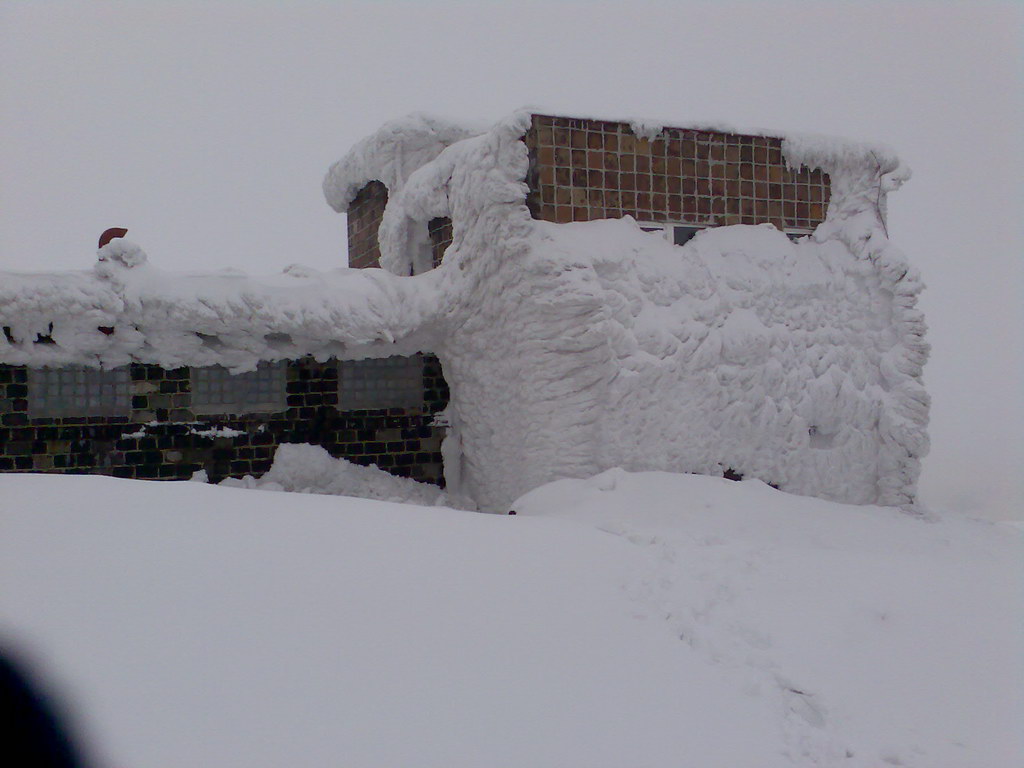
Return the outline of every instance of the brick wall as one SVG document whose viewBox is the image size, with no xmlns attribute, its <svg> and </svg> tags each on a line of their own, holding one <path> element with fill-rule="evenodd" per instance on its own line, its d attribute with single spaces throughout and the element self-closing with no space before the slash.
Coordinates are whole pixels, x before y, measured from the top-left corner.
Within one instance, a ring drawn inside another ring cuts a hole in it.
<svg viewBox="0 0 1024 768">
<path fill-rule="evenodd" d="M 348 240 L 349 266 L 355 268 L 379 267 L 379 253 L 378 231 L 388 197 L 387 189 L 381 182 L 373 181 L 363 188 L 348 208 Z M 439 217 L 428 221 L 428 229 L 431 245 L 433 267 L 439 266 L 445 251 L 452 240 L 452 220 L 446 217 Z"/>
<path fill-rule="evenodd" d="M 40 418 L 29 417 L 29 400 L 32 396 L 29 372 L 24 366 L 0 366 L 0 471 L 26 471 L 92 473 L 134 478 L 184 479 L 204 468 L 212 481 L 249 474 L 260 475 L 270 467 L 276 446 L 282 442 L 320 444 L 332 454 L 363 465 L 374 463 L 392 473 L 443 485 L 440 444 L 444 431 L 430 426 L 433 415 L 447 404 L 448 392 L 436 357 L 424 356 L 424 401 L 422 407 L 338 412 L 338 364 L 305 360 L 289 362 L 286 371 L 287 409 L 270 413 L 194 417 L 190 409 L 191 396 L 189 368 L 166 370 L 157 366 L 138 364 L 131 365 L 131 411 L 125 416 Z M 226 428 L 242 434 L 225 436 L 215 433 Z"/>
<path fill-rule="evenodd" d="M 811 229 L 823 220 L 831 191 L 829 177 L 820 170 L 788 170 L 781 154 L 781 139 L 666 127 L 654 141 L 637 137 L 626 123 L 534 115 L 525 139 L 530 157 L 528 205 L 534 218 L 561 223 L 631 215 L 639 221 L 676 222 L 710 225 L 773 223 L 781 229 Z"/>
<path fill-rule="evenodd" d="M 347 223 L 349 266 L 353 268 L 379 267 L 379 255 L 378 230 L 388 198 L 388 191 L 384 184 L 378 181 L 371 181 L 359 192 L 348 208 Z"/>
</svg>

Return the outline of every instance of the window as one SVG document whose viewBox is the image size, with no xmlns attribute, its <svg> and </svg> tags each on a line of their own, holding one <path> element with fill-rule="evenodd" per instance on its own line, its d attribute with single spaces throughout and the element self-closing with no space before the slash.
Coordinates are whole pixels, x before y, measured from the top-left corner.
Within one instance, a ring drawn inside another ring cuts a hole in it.
<svg viewBox="0 0 1024 768">
<path fill-rule="evenodd" d="M 640 228 L 646 232 L 661 232 L 665 238 L 677 245 L 684 245 L 701 230 L 706 227 L 686 224 L 674 224 L 648 223 L 644 222 L 639 224 Z"/>
<path fill-rule="evenodd" d="M 350 361 L 342 361 L 339 365 L 339 410 L 354 410 L 396 408 L 418 408 L 423 406 L 424 391 L 423 376 L 423 359 L 420 355 Z"/>
<path fill-rule="evenodd" d="M 233 374 L 220 365 L 191 369 L 192 411 L 196 414 L 235 414 L 282 411 L 286 409 L 285 378 L 286 364 L 282 361 L 274 363 L 260 363 L 255 371 Z"/>
<path fill-rule="evenodd" d="M 684 245 L 703 228 L 700 227 L 681 225 L 672 225 L 672 240 L 675 245 Z"/>
<path fill-rule="evenodd" d="M 129 389 L 130 377 L 128 367 L 105 370 L 74 366 L 72 367 L 29 369 L 29 394 L 28 401 L 30 418 L 92 416 L 126 416 L 130 414 L 131 402 Z"/>
</svg>

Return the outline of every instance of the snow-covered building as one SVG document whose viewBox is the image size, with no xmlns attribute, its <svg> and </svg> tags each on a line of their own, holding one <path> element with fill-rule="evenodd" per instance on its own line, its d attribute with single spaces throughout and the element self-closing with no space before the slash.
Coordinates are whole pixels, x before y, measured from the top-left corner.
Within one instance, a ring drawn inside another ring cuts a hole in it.
<svg viewBox="0 0 1024 768">
<path fill-rule="evenodd" d="M 519 494 L 559 477 L 586 476 L 614 466 L 761 478 L 786 490 L 855 503 L 901 504 L 913 501 L 921 457 L 927 452 L 928 399 L 920 379 L 928 349 L 916 300 L 922 284 L 886 234 L 886 198 L 910 173 L 884 146 L 705 125 L 669 127 L 647 122 L 558 117 L 522 111 L 492 126 L 469 126 L 420 115 L 389 122 L 331 167 L 323 183 L 328 204 L 348 216 L 349 267 L 322 273 L 294 266 L 276 278 L 256 279 L 237 274 L 171 275 L 154 268 L 138 247 L 119 239 L 102 247 L 93 272 L 58 275 L 5 274 L 0 289 L 0 360 L 2 469 L 66 470 L 55 456 L 76 455 L 75 468 L 142 476 L 180 477 L 202 467 L 215 477 L 262 472 L 280 442 L 314 442 L 341 456 L 436 482 L 442 473 L 450 490 L 489 510 L 504 510 Z"/>
</svg>

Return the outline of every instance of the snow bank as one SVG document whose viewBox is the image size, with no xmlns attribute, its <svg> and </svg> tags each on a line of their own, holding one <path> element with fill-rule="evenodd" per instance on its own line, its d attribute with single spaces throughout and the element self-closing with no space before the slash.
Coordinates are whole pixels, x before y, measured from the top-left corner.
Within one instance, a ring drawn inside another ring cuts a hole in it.
<svg viewBox="0 0 1024 768">
<path fill-rule="evenodd" d="M 393 475 L 374 466 L 364 466 L 332 457 L 323 447 L 306 444 L 283 444 L 276 449 L 272 468 L 259 479 L 248 475 L 242 479 L 227 478 L 219 484 L 229 487 L 354 497 L 399 503 L 417 504 L 422 506 L 451 505 L 443 491 L 436 486 Z"/>
<path fill-rule="evenodd" d="M 1019 531 L 939 513 L 926 518 L 869 506 L 852 507 L 779 493 L 756 482 L 733 483 L 716 478 L 616 471 L 589 480 L 557 482 L 515 502 L 517 517 L 495 516 L 330 496 L 250 492 L 196 483 L 152 483 L 91 476 L 0 475 L 0 635 L 25 643 L 52 680 L 69 695 L 102 765 L 297 766 L 350 765 L 649 768 L 877 766 L 1003 768 L 1020 762 L 1022 705 L 1022 539 Z"/>
</svg>

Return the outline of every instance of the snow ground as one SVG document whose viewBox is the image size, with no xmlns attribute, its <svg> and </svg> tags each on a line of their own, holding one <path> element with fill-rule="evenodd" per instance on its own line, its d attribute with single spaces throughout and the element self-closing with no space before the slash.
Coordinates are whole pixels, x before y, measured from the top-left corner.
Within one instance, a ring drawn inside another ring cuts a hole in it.
<svg viewBox="0 0 1024 768">
<path fill-rule="evenodd" d="M 848 506 L 780 493 L 756 481 L 733 483 L 718 478 L 611 470 L 589 480 L 562 480 L 517 500 L 515 517 L 332 496 L 271 493 L 193 483 L 156 483 L 91 476 L 0 475 L 0 635 L 29 649 L 54 685 L 66 692 L 99 763 L 108 766 L 678 766 L 744 768 L 799 765 L 1000 768 L 1021 763 L 1022 531 L 940 512 L 918 518 L 889 508 Z"/>
</svg>

